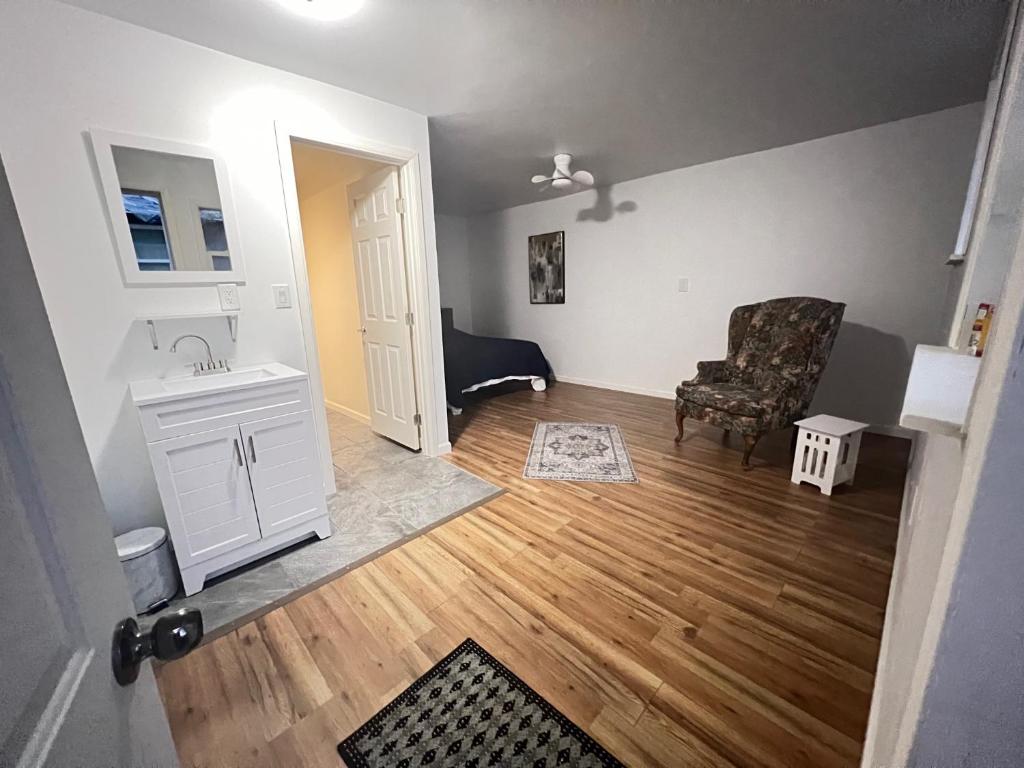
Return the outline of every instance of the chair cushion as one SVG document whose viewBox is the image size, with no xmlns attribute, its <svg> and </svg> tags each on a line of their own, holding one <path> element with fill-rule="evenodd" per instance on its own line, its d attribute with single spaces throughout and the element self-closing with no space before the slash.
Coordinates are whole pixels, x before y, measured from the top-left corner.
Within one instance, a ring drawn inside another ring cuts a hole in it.
<svg viewBox="0 0 1024 768">
<path fill-rule="evenodd" d="M 818 338 L 811 331 L 822 310 L 822 300 L 805 298 L 767 300 L 755 308 L 735 357 L 728 365 L 726 378 L 755 389 L 766 384 L 768 371 L 776 378 L 798 380 L 805 368 Z"/>
<path fill-rule="evenodd" d="M 776 397 L 767 393 L 738 384 L 723 383 L 690 385 L 683 383 L 677 389 L 677 395 L 680 399 L 706 407 L 735 414 L 760 418 L 766 411 L 772 411 L 779 405 Z"/>
</svg>

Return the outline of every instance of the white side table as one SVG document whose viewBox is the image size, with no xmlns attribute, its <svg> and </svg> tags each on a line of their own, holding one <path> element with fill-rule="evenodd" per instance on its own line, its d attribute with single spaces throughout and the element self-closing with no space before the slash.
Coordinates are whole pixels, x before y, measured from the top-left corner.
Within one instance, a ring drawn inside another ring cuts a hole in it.
<svg viewBox="0 0 1024 768">
<path fill-rule="evenodd" d="M 853 482 L 862 434 L 869 425 L 863 423 L 826 415 L 817 415 L 795 422 L 799 430 L 791 478 L 792 483 L 808 482 L 820 488 L 822 493 L 831 495 L 833 486 L 846 482 Z"/>
</svg>

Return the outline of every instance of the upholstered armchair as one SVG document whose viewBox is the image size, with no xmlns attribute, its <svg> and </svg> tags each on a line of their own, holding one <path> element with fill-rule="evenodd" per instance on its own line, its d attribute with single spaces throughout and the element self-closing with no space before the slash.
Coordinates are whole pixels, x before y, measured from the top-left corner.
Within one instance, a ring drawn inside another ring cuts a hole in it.
<svg viewBox="0 0 1024 768">
<path fill-rule="evenodd" d="M 685 418 L 689 417 L 741 433 L 745 442 L 742 464 L 748 467 L 751 453 L 760 438 L 767 432 L 789 426 L 805 415 L 829 357 L 846 304 L 808 297 L 792 297 L 775 299 L 735 308 L 730 316 L 727 359 L 716 361 L 699 361 L 697 377 L 679 384 L 676 391 L 677 444 L 682 439 Z"/>
</svg>

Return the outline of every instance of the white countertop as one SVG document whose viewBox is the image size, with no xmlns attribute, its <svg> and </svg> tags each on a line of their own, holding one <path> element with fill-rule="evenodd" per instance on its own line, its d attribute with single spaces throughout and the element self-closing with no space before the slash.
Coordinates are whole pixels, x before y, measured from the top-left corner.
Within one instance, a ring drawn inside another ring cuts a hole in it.
<svg viewBox="0 0 1024 768">
<path fill-rule="evenodd" d="M 899 424 L 907 428 L 956 436 L 962 436 L 982 358 L 972 357 L 947 347 L 918 345 L 915 351 Z"/>
<path fill-rule="evenodd" d="M 136 381 L 129 384 L 130 392 L 135 405 L 139 407 L 152 404 L 228 391 L 237 391 L 270 384 L 306 378 L 308 374 L 280 363 L 267 363 L 234 368 L 231 372 L 209 374 L 202 376 L 186 376 Z"/>
</svg>

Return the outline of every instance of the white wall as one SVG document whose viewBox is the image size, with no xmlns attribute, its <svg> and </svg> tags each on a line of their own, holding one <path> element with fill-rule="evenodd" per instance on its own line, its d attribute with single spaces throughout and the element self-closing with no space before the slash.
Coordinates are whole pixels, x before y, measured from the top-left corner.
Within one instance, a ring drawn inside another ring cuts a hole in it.
<svg viewBox="0 0 1024 768">
<path fill-rule="evenodd" d="M 949 270 L 942 265 L 955 240 L 982 111 L 979 103 L 831 137 L 675 171 L 474 218 L 469 222 L 475 332 L 525 338 L 539 342 L 559 378 L 670 397 L 679 380 L 695 375 L 697 360 L 723 357 L 729 313 L 735 306 L 776 296 L 812 295 L 846 302 L 848 306 L 830 366 L 819 389 L 814 408 L 882 425 L 896 424 L 914 344 L 943 340 L 940 319 Z M 529 305 L 526 261 L 528 235 L 563 229 L 566 233 L 566 304 L 557 306 Z M 690 293 L 677 293 L 679 277 L 690 278 Z"/>
<path fill-rule="evenodd" d="M 145 328 L 132 320 L 139 314 L 219 309 L 215 287 L 126 288 L 122 282 L 86 131 L 97 127 L 212 146 L 224 154 L 235 201 L 248 282 L 240 290 L 242 307 L 237 344 L 232 346 L 223 320 L 193 321 L 159 329 L 165 341 L 191 330 L 209 336 L 216 355 L 246 362 L 273 360 L 306 369 L 298 309 L 274 310 L 271 284 L 295 284 L 274 129 L 275 118 L 313 134 L 353 135 L 419 152 L 429 274 L 436 274 L 427 119 L 397 107 L 48 0 L 5 0 L 0 15 L 0 147 L 87 445 L 116 533 L 141 524 L 161 523 L 162 514 L 137 417 L 128 397 L 128 381 L 184 370 L 191 356 L 152 350 Z M 435 391 L 444 392 L 439 330 L 433 347 Z M 446 442 L 443 400 L 439 400 L 437 417 Z M 428 287 L 432 307 L 438 304 L 436 281 Z M 440 316 L 429 318 L 433 328 L 439 329 Z"/>
<path fill-rule="evenodd" d="M 471 273 L 472 266 L 468 238 L 468 220 L 463 217 L 447 215 L 437 215 L 435 221 L 436 228 L 441 306 L 453 308 L 455 327 L 466 332 L 473 332 L 473 311 Z"/>
</svg>

